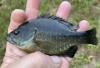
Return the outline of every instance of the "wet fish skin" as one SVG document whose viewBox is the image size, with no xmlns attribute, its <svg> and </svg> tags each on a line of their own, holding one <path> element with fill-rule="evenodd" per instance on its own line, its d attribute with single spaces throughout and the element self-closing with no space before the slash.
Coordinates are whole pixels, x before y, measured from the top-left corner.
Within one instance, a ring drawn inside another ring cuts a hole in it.
<svg viewBox="0 0 100 68">
<path fill-rule="evenodd" d="M 26 23 L 23 24 L 16 29 L 10 33 L 9 33 L 8 37 L 8 41 L 13 44 L 14 44 L 21 49 L 26 51 L 29 52 L 40 51 L 47 54 L 52 55 L 59 55 L 65 53 L 68 49 L 69 48 L 74 45 L 87 44 L 92 44 L 96 45 L 97 43 L 96 33 L 96 29 L 94 28 L 85 32 L 76 32 L 75 28 L 73 27 L 76 26 L 72 24 L 65 21 L 60 18 L 53 16 L 44 17 L 46 16 L 42 17 L 40 17 L 34 20 L 31 20 Z"/>
</svg>

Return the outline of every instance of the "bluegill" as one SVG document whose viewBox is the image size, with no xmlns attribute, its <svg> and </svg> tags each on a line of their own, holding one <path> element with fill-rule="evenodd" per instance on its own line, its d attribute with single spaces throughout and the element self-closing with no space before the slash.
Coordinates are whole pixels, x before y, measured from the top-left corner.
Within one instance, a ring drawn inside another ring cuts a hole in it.
<svg viewBox="0 0 100 68">
<path fill-rule="evenodd" d="M 60 18 L 55 16 L 41 16 L 43 17 L 39 17 L 36 19 L 28 21 L 25 23 L 21 25 L 16 29 L 10 33 L 8 35 L 8 41 L 13 44 L 17 46 L 19 48 L 27 52 L 31 52 L 40 51 L 46 54 L 53 55 L 59 55 L 65 53 L 68 49 L 69 48 L 74 45 L 78 45 L 77 46 L 81 44 L 90 44 L 97 45 L 96 30 L 96 28 L 94 28 L 84 32 L 77 32 L 75 26 L 74 24 L 73 26 L 73 24 L 63 20 L 63 19 Z"/>
</svg>

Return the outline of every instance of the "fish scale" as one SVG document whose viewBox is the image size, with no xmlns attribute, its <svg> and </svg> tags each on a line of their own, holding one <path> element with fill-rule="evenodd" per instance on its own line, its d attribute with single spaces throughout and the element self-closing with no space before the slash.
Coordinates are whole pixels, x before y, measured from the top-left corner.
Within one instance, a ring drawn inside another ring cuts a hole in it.
<svg viewBox="0 0 100 68">
<path fill-rule="evenodd" d="M 48 54 L 53 54 L 53 53 L 59 54 L 60 52 L 65 52 L 66 51 L 66 47 L 67 49 L 73 45 L 69 43 L 68 45 L 68 42 L 70 42 L 70 40 L 67 41 L 67 42 L 63 40 L 63 38 L 62 37 L 58 37 L 59 35 L 62 35 L 60 33 L 55 33 L 55 35 L 49 32 L 47 32 L 45 33 L 45 32 L 40 32 L 41 31 L 37 32 L 37 34 L 36 34 L 36 41 L 41 40 L 43 41 L 55 42 L 48 46 L 52 48 L 49 49 L 49 51 L 47 49 L 48 47 L 47 45 L 44 45 L 44 47 L 47 47 L 47 48 L 44 48 L 40 46 L 43 46 L 41 42 L 40 45 L 38 45 L 39 47 L 43 49 L 41 51 L 45 51 L 45 52 L 48 52 Z M 58 40 L 58 41 L 55 41 L 55 40 Z M 61 40 L 59 41 L 59 40 Z M 54 44 L 54 43 L 56 43 Z M 56 46 L 54 47 L 54 46 Z M 50 49 L 52 49 L 50 50 Z M 54 35 L 54 36 L 53 36 Z M 63 41 L 63 42 L 62 41 Z M 65 43 L 66 42 L 66 43 Z M 67 45 L 66 45 L 67 44 Z M 59 46 L 58 45 L 59 45 Z"/>
</svg>

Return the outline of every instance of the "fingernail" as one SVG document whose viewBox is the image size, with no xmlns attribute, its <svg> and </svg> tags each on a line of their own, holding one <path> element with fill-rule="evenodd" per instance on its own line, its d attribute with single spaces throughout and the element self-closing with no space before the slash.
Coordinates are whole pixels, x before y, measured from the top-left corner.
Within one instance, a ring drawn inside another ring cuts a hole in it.
<svg viewBox="0 0 100 68">
<path fill-rule="evenodd" d="M 71 4 L 67 1 L 63 1 L 60 5 L 56 14 L 57 16 L 66 20 L 67 17 L 68 19 L 71 9 Z"/>
<path fill-rule="evenodd" d="M 20 9 L 16 9 L 12 12 L 11 19 L 11 20 L 16 21 L 14 22 L 20 23 L 24 22 L 26 19 L 27 18 L 26 15 L 24 11 Z"/>
<path fill-rule="evenodd" d="M 64 1 L 60 4 L 63 5 L 67 5 L 67 7 L 71 7 L 71 5 L 68 1 Z"/>
<path fill-rule="evenodd" d="M 61 63 L 61 58 L 56 56 L 51 56 L 52 61 L 57 64 Z"/>
</svg>

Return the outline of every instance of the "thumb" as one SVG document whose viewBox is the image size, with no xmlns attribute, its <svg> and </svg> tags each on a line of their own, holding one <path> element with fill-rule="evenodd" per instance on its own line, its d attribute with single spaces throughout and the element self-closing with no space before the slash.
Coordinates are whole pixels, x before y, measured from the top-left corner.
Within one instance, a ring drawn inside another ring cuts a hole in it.
<svg viewBox="0 0 100 68">
<path fill-rule="evenodd" d="M 24 57 L 20 60 L 19 59 L 16 63 L 12 64 L 14 66 L 9 65 L 11 66 L 7 68 L 60 68 L 61 63 L 61 59 L 60 58 L 55 56 L 51 57 L 40 52 L 36 52 L 31 54 L 30 54 Z"/>
</svg>

